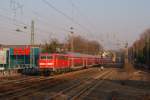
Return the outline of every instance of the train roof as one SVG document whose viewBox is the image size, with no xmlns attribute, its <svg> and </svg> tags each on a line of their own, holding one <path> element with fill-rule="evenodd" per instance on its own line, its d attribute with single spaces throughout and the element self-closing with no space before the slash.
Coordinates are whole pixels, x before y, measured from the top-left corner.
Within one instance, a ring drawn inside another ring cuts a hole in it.
<svg viewBox="0 0 150 100">
<path fill-rule="evenodd" d="M 59 55 L 68 56 L 81 57 L 92 57 L 90 58 L 95 57 L 99 58 L 101 56 L 94 55 L 84 54 L 73 52 L 66 52 L 64 53 L 42 53 L 39 55 Z"/>
</svg>

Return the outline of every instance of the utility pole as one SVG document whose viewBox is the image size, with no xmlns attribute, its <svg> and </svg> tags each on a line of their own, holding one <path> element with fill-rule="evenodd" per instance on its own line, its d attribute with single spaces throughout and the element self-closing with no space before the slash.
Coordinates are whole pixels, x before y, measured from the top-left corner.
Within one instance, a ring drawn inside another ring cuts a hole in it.
<svg viewBox="0 0 150 100">
<path fill-rule="evenodd" d="M 31 26 L 31 40 L 30 41 L 31 45 L 34 45 L 34 21 L 32 19 Z"/>
<path fill-rule="evenodd" d="M 71 27 L 70 28 L 71 40 L 71 52 L 74 52 L 74 34 L 73 29 L 75 28 Z M 72 55 L 72 67 L 74 67 L 74 59 Z"/>
<path fill-rule="evenodd" d="M 132 63 L 134 63 L 135 59 L 135 49 L 134 44 L 132 48 L 132 52 L 131 55 L 132 53 L 132 57 L 131 60 L 132 58 Z"/>
<path fill-rule="evenodd" d="M 146 46 L 147 58 L 146 56 L 147 61 L 146 59 L 147 64 L 149 64 L 149 54 L 150 56 L 149 52 L 150 46 L 149 47 L 150 43 L 150 39 L 149 34 L 147 34 L 146 41 Z"/>
<path fill-rule="evenodd" d="M 71 27 L 70 28 L 71 40 L 71 52 L 74 52 L 74 39 L 73 35 L 74 35 L 73 29 L 75 28 Z"/>
<path fill-rule="evenodd" d="M 128 62 L 128 43 L 126 41 L 125 46 L 125 64 L 129 63 Z"/>
<path fill-rule="evenodd" d="M 31 24 L 31 33 L 30 46 L 31 44 L 30 51 L 30 67 L 33 67 L 34 61 L 34 52 L 33 48 L 34 44 L 34 21 L 32 19 Z"/>
</svg>

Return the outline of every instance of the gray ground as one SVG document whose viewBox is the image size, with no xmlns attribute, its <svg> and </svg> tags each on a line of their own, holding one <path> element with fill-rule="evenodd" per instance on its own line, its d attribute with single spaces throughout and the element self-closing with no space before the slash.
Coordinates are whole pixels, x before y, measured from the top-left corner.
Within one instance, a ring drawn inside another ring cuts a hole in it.
<svg viewBox="0 0 150 100">
<path fill-rule="evenodd" d="M 48 83 L 47 83 L 43 85 L 37 85 L 41 83 L 37 81 L 35 88 L 28 89 L 19 93 L 17 92 L 13 94 L 3 97 L 3 99 L 12 100 L 10 99 L 17 100 L 50 100 L 48 99 L 63 100 L 74 99 L 79 100 L 77 99 L 90 100 L 150 100 L 150 74 L 146 72 L 134 69 L 130 69 L 126 68 L 125 69 L 115 68 L 106 68 L 102 71 L 98 68 L 92 68 L 84 70 L 73 72 L 72 73 L 62 74 L 57 76 L 53 76 L 53 79 L 57 79 L 54 81 L 48 80 Z M 108 72 L 105 76 L 100 76 L 103 74 L 108 71 L 113 71 L 108 76 Z M 125 66 L 133 66 L 129 64 Z M 13 96 L 10 95 L 15 95 L 15 99 Z M 31 86 L 35 84 L 34 82 Z M 41 88 L 41 87 L 45 87 L 46 88 Z M 81 93 L 81 95 L 77 94 Z M 20 84 L 15 84 L 18 85 Z"/>
</svg>

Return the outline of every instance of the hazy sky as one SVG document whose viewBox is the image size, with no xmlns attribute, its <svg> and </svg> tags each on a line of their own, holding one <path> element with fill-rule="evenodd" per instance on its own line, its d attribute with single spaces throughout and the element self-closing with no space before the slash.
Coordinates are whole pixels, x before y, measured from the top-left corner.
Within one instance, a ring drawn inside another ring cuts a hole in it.
<svg viewBox="0 0 150 100">
<path fill-rule="evenodd" d="M 0 44 L 29 44 L 30 40 L 30 26 L 31 20 L 35 20 L 35 25 L 36 43 L 41 43 L 47 40 L 51 37 L 59 38 L 60 41 L 64 41 L 69 34 L 69 29 L 72 25 L 74 27 L 75 35 L 80 35 L 86 38 L 93 40 L 97 40 L 103 44 L 107 48 L 118 48 L 122 47 L 124 42 L 127 41 L 131 44 L 136 40 L 143 31 L 150 27 L 150 0 L 0 0 Z M 24 32 L 15 32 L 16 28 L 21 30 Z M 52 5 L 59 11 L 49 6 Z M 27 29 L 23 29 L 24 26 L 27 26 Z M 45 1 L 49 1 L 49 5 Z M 120 43 L 122 45 L 116 45 Z M 65 14 L 66 16 L 62 15 Z M 68 19 L 71 18 L 72 20 Z"/>
</svg>

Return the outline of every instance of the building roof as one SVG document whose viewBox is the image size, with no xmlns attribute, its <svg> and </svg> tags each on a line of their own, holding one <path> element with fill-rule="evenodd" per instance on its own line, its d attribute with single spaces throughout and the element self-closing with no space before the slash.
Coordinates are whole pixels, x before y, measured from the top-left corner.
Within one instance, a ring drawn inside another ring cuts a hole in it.
<svg viewBox="0 0 150 100">
<path fill-rule="evenodd" d="M 5 48 L 22 48 L 29 47 L 32 45 L 0 45 L 0 47 Z M 41 45 L 35 45 L 33 46 L 31 47 L 41 47 Z"/>
</svg>

